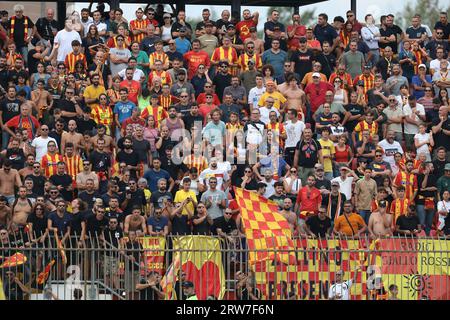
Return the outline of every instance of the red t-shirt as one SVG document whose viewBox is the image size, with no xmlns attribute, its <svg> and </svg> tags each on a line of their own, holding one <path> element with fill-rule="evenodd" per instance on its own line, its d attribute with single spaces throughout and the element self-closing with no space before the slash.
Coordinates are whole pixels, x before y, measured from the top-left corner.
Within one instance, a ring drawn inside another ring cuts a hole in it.
<svg viewBox="0 0 450 320">
<path fill-rule="evenodd" d="M 213 104 L 213 105 L 200 104 L 202 105 L 199 105 L 199 113 L 203 116 L 205 125 L 206 123 L 206 118 L 208 113 L 209 113 L 216 108 L 217 108 L 217 105 Z"/>
<path fill-rule="evenodd" d="M 203 93 L 200 93 L 196 101 L 198 105 L 205 103 L 206 103 L 206 95 L 203 91 Z M 213 93 L 213 104 L 217 105 L 217 106 L 221 104 L 221 103 L 216 93 Z"/>
<path fill-rule="evenodd" d="M 198 67 L 200 64 L 204 64 L 208 69 L 210 65 L 210 61 L 209 56 L 205 51 L 201 50 L 197 52 L 191 50 L 191 51 L 186 52 L 183 56 L 184 60 L 187 62 L 188 70 L 188 79 L 192 79 L 192 77 L 196 74 Z"/>
<path fill-rule="evenodd" d="M 35 137 L 33 136 L 36 131 L 40 126 L 40 125 L 37 119 L 33 116 L 25 117 L 20 116 L 22 115 L 17 115 L 9 120 L 5 125 L 10 128 L 17 129 L 20 125 L 23 129 L 27 129 L 29 139 L 33 139 Z M 34 125 L 34 134 L 32 128 Z M 30 123 L 30 119 L 31 121 L 33 123 Z M 20 120 L 22 117 L 22 121 Z"/>
<path fill-rule="evenodd" d="M 300 204 L 300 211 L 304 211 L 317 213 L 318 209 L 321 204 L 322 198 L 320 191 L 317 188 L 313 187 L 310 192 L 307 186 L 300 188 L 296 201 L 297 204 Z"/>
<path fill-rule="evenodd" d="M 308 95 L 310 99 L 310 103 L 311 111 L 312 112 L 314 113 L 319 107 L 321 105 L 326 102 L 325 101 L 325 93 L 330 90 L 334 92 L 334 88 L 331 84 L 327 82 L 321 81 L 318 86 L 313 83 L 311 83 L 306 86 L 305 91 L 306 95 Z"/>
<path fill-rule="evenodd" d="M 250 37 L 250 28 L 253 27 L 257 27 L 257 25 L 253 19 L 249 19 L 251 20 L 243 20 L 237 23 L 236 25 L 236 29 L 239 34 L 240 39 L 244 42 L 246 39 Z"/>
<path fill-rule="evenodd" d="M 134 80 L 131 80 L 130 82 L 127 80 L 123 80 L 120 84 L 121 89 L 123 87 L 124 87 L 128 89 L 128 99 L 136 105 L 138 105 L 138 96 L 140 87 L 141 87 L 139 82 Z"/>
<path fill-rule="evenodd" d="M 289 25 L 291 26 L 287 26 L 287 33 L 292 32 L 292 31 L 295 27 L 295 31 L 294 35 L 298 37 L 301 37 L 306 35 L 306 27 L 303 25 L 299 25 L 295 26 L 293 25 Z M 294 37 L 288 41 L 288 48 L 291 49 L 298 49 L 299 47 L 299 39 Z"/>
</svg>

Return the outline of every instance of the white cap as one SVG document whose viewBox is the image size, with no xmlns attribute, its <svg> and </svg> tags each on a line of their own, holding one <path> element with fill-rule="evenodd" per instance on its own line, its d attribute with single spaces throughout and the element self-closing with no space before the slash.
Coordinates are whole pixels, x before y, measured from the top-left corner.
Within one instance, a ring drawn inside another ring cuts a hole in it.
<svg viewBox="0 0 450 320">
<path fill-rule="evenodd" d="M 420 68 L 422 67 L 426 69 L 426 65 L 425 64 L 421 64 L 417 67 Z"/>
<path fill-rule="evenodd" d="M 320 76 L 321 78 L 320 73 L 314 72 L 312 75 L 312 77 L 316 77 L 320 78 Z"/>
</svg>

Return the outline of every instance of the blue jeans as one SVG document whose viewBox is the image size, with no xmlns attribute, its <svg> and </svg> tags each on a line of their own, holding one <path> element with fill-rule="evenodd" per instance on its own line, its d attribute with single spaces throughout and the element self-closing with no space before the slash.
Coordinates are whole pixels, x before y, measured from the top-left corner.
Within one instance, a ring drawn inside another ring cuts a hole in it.
<svg viewBox="0 0 450 320">
<path fill-rule="evenodd" d="M 432 227 L 435 210 L 433 209 L 425 209 L 425 205 L 417 205 L 416 208 L 417 215 L 419 219 L 420 224 L 425 227 L 425 232 L 427 236 L 430 234 L 431 227 Z"/>
<path fill-rule="evenodd" d="M 366 224 L 367 226 L 368 224 L 371 213 L 371 210 L 359 210 L 358 213 L 364 220 Z"/>
<path fill-rule="evenodd" d="M 324 176 L 327 180 L 332 180 L 334 177 L 333 172 L 326 172 L 325 171 Z"/>
<path fill-rule="evenodd" d="M 18 48 L 19 53 L 21 54 L 23 58 L 25 63 L 27 63 L 28 55 L 28 45 Z"/>
</svg>

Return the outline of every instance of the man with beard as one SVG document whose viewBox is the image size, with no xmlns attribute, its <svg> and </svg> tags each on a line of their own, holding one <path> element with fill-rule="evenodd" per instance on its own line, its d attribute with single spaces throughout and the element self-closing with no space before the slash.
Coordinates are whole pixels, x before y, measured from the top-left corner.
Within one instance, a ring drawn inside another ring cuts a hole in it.
<svg viewBox="0 0 450 320">
<path fill-rule="evenodd" d="M 77 116 L 82 114 L 83 112 L 75 97 L 75 90 L 72 88 L 67 88 L 64 95 L 64 98 L 54 101 L 56 102 L 54 106 L 55 108 L 59 108 L 61 111 L 61 117 L 63 121 L 67 124 L 69 120 L 76 119 Z"/>
<path fill-rule="evenodd" d="M 171 202 L 173 201 L 173 197 L 170 191 L 167 191 L 167 180 L 164 178 L 160 178 L 157 182 L 157 190 L 153 191 L 150 200 L 150 212 L 154 212 L 154 210 L 158 208 L 162 209 L 166 206 L 167 202 Z"/>
<path fill-rule="evenodd" d="M 20 170 L 24 167 L 25 161 L 25 156 L 23 150 L 24 149 L 19 148 L 20 142 L 20 140 L 14 137 L 10 143 L 9 147 L 6 151 L 5 156 L 5 158 L 11 162 L 12 166 L 13 169 Z"/>
<path fill-rule="evenodd" d="M 395 135 L 394 131 L 390 130 L 387 133 L 386 138 L 379 142 L 377 146 L 381 147 L 384 153 L 383 157 L 383 161 L 385 161 L 389 163 L 391 167 L 395 164 L 394 155 L 394 154 L 398 152 L 402 154 L 404 153 L 402 148 L 399 142 L 394 140 Z"/>
<path fill-rule="evenodd" d="M 287 197 L 286 196 L 283 200 L 280 213 L 287 221 L 290 227 L 292 236 L 296 235 L 299 232 L 298 227 L 297 218 L 296 214 L 292 210 L 292 208 L 293 204 L 291 199 Z"/>
<path fill-rule="evenodd" d="M 42 174 L 41 166 L 39 162 L 34 162 L 33 165 L 33 173 L 26 176 L 25 179 L 31 179 L 33 182 L 33 193 L 39 196 L 43 196 L 44 194 L 44 187 L 46 180 L 46 179 Z"/>
<path fill-rule="evenodd" d="M 102 140 L 106 143 L 105 144 L 104 148 L 107 153 L 111 154 L 114 149 L 115 145 L 114 139 L 109 135 L 106 134 L 106 126 L 102 124 L 101 124 L 97 126 L 97 134 L 91 138 L 92 143 L 95 149 L 97 145 L 98 140 Z"/>
<path fill-rule="evenodd" d="M 367 231 L 367 227 L 364 221 L 361 216 L 353 212 L 353 206 L 350 200 L 346 200 L 344 204 L 344 211 L 342 215 L 336 219 L 334 227 L 334 232 L 338 237 L 345 238 L 349 237 L 357 239 L 364 233 Z"/>
<path fill-rule="evenodd" d="M 64 162 L 58 162 L 57 167 L 57 171 L 55 175 L 50 176 L 49 180 L 53 185 L 57 187 L 59 191 L 63 198 L 67 201 L 71 201 L 73 198 L 73 187 L 72 183 L 73 181 L 71 176 L 65 173 L 66 165 Z"/>
<path fill-rule="evenodd" d="M 114 112 L 115 117 L 116 131 L 115 136 L 117 141 L 121 136 L 120 128 L 122 128 L 122 125 L 125 120 L 131 117 L 133 110 L 137 108 L 135 103 L 129 100 L 128 93 L 128 89 L 122 86 L 119 91 L 120 99 L 115 105 L 113 112 Z"/>
<path fill-rule="evenodd" d="M 377 211 L 371 213 L 368 223 L 368 228 L 370 235 L 371 239 L 376 239 L 380 237 L 387 237 L 392 236 L 392 232 L 391 227 L 392 223 L 391 219 L 391 215 L 387 213 L 387 200 L 382 200 L 378 202 L 378 207 Z"/>
<path fill-rule="evenodd" d="M 169 181 L 169 192 L 173 189 L 174 185 L 174 181 L 166 170 L 161 169 L 161 160 L 158 158 L 153 158 L 152 162 L 153 166 L 153 168 L 148 170 L 144 173 L 144 177 L 147 181 L 148 183 L 149 189 L 152 193 L 153 194 L 159 187 L 159 180 L 161 179 L 165 179 L 166 181 L 166 188 L 167 186 L 167 181 Z"/>
<path fill-rule="evenodd" d="M 299 212 L 299 216 L 302 226 L 308 218 L 313 215 L 317 214 L 320 205 L 322 201 L 322 197 L 320 192 L 315 186 L 315 177 L 311 175 L 307 178 L 305 186 L 300 189 L 297 197 L 294 211 Z"/>
<path fill-rule="evenodd" d="M 400 95 L 400 88 L 404 85 L 408 86 L 408 79 L 405 77 L 401 75 L 401 68 L 399 64 L 394 64 L 392 68 L 392 74 L 386 81 L 386 86 L 390 93 L 397 96 Z"/>
<path fill-rule="evenodd" d="M 33 154 L 28 154 L 26 157 L 25 166 L 21 167 L 23 168 L 19 170 L 19 173 L 22 179 L 25 179 L 25 177 L 33 173 L 33 166 L 36 160 Z"/>
<path fill-rule="evenodd" d="M 105 145 L 105 141 L 99 139 L 97 142 L 97 149 L 93 151 L 90 155 L 89 160 L 90 164 L 92 164 L 92 171 L 96 172 L 98 176 L 99 184 L 99 192 L 102 193 L 106 192 L 107 180 L 110 175 L 110 171 L 112 164 L 111 155 L 105 152 L 104 149 Z"/>
<path fill-rule="evenodd" d="M 100 75 L 98 74 L 94 74 L 90 77 L 92 84 L 88 86 L 87 86 L 83 94 L 86 105 L 91 109 L 92 109 L 98 106 L 99 98 L 100 95 L 105 93 L 106 91 L 104 86 L 100 84 Z"/>
<path fill-rule="evenodd" d="M 313 169 L 315 164 L 319 162 L 323 164 L 321 145 L 317 141 L 312 138 L 312 132 L 311 128 L 305 128 L 303 132 L 303 139 L 298 142 L 296 148 L 294 156 L 293 167 L 298 167 L 299 176 L 302 180 L 303 184 L 306 180 L 309 174 L 313 174 Z"/>
<path fill-rule="evenodd" d="M 118 152 L 116 158 L 117 162 L 122 163 L 122 162 L 127 164 L 127 170 L 130 170 L 130 175 L 135 178 L 137 177 L 137 173 L 139 169 L 139 163 L 140 165 L 139 157 L 138 153 L 133 150 L 133 142 L 131 137 L 125 137 L 123 143 L 124 149 Z"/>
<path fill-rule="evenodd" d="M 65 149 L 67 144 L 72 144 L 75 152 L 77 155 L 81 146 L 81 142 L 83 138 L 82 134 L 77 132 L 76 129 L 77 129 L 77 125 L 75 120 L 69 120 L 68 125 L 68 132 L 64 132 L 62 135 L 61 144 L 62 155 L 63 154 L 65 153 Z"/>
<path fill-rule="evenodd" d="M 138 188 L 136 180 L 131 177 L 128 183 L 127 190 L 123 192 L 120 198 L 121 208 L 123 210 L 124 216 L 131 214 L 135 207 L 142 208 L 143 212 L 146 207 L 147 201 L 145 196 L 144 191 Z M 145 214 L 149 214 L 146 211 Z"/>
<path fill-rule="evenodd" d="M 322 196 L 322 204 L 326 209 L 325 213 L 328 218 L 330 218 L 331 226 L 333 226 L 337 218 L 342 215 L 344 203 L 347 199 L 344 193 L 340 192 L 340 187 L 339 182 L 333 181 L 331 184 L 331 192 L 328 192 L 328 194 Z"/>
</svg>

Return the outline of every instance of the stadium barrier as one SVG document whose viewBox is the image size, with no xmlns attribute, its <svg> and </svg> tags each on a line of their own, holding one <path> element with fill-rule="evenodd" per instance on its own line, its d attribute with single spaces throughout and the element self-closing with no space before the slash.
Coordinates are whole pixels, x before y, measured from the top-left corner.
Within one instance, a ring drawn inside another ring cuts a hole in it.
<svg viewBox="0 0 450 320">
<path fill-rule="evenodd" d="M 180 299 L 182 295 L 181 282 L 188 280 L 194 283 L 196 293 L 199 299 L 211 299 L 232 300 L 240 299 L 243 291 L 249 291 L 265 300 L 319 300 L 328 299 L 330 286 L 334 283 L 337 271 L 344 271 L 343 280 L 355 279 L 350 288 L 350 299 L 355 300 L 375 299 L 380 300 L 395 296 L 402 300 L 432 299 L 441 300 L 450 300 L 450 242 L 443 239 L 396 237 L 379 239 L 334 237 L 323 239 L 295 238 L 293 248 L 267 249 L 267 260 L 250 261 L 249 256 L 263 250 L 250 250 L 244 237 L 223 238 L 197 235 L 192 236 L 143 237 L 138 239 L 139 246 L 126 238 L 122 249 L 113 248 L 99 236 L 91 236 L 81 243 L 76 237 L 66 240 L 64 247 L 51 237 L 44 243 L 34 243 L 30 246 L 11 247 L 4 243 L 0 247 L 0 274 L 7 297 L 19 286 L 24 293 L 24 299 L 97 300 L 118 300 L 139 299 L 140 295 L 135 289 L 137 283 L 143 280 L 158 283 L 161 287 L 161 299 Z M 289 255 L 288 264 L 282 255 Z"/>
</svg>

